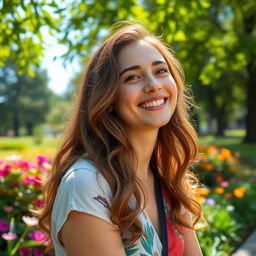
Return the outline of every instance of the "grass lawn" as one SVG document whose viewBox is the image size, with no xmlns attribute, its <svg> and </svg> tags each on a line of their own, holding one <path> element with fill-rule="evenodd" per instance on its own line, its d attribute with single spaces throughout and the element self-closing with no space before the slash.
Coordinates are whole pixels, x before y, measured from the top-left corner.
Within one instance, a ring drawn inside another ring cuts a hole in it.
<svg viewBox="0 0 256 256">
<path fill-rule="evenodd" d="M 60 142 L 60 138 L 55 138 L 45 137 L 40 144 L 36 144 L 33 137 L 0 137 L 0 159 L 3 159 L 7 156 L 15 154 L 21 154 L 25 160 L 34 160 L 36 156 L 40 154 L 45 155 L 51 159 L 52 159 Z M 237 151 L 241 153 L 241 158 L 244 164 L 246 164 L 250 167 L 256 169 L 256 144 L 246 144 L 242 142 L 245 132 L 244 130 L 228 130 L 225 132 L 225 136 L 221 137 L 211 136 L 213 135 L 201 136 L 199 138 L 199 143 L 202 144 L 214 145 L 228 148 L 233 152 Z"/>
<path fill-rule="evenodd" d="M 44 155 L 51 159 L 52 159 L 55 154 L 55 153 L 60 141 L 60 138 L 45 137 L 43 138 L 41 143 L 39 144 L 36 143 L 33 137 L 0 137 L 0 159 L 4 159 L 7 156 L 14 155 L 12 154 L 18 155 L 22 155 L 23 159 L 26 160 L 30 161 L 34 161 L 36 156 L 39 155 Z"/>
</svg>

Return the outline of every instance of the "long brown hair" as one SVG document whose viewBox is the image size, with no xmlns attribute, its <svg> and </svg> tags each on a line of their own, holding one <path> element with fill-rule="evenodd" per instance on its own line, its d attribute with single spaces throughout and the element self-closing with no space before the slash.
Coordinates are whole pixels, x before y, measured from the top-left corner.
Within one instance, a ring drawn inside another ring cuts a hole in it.
<svg viewBox="0 0 256 256">
<path fill-rule="evenodd" d="M 140 191 L 146 199 L 141 185 L 136 177 L 133 162 L 136 161 L 136 156 L 124 126 L 114 111 L 109 111 L 118 94 L 118 71 L 117 58 L 121 49 L 129 44 L 138 40 L 143 40 L 156 47 L 166 60 L 178 90 L 177 106 L 168 124 L 160 128 L 155 148 L 150 163 L 159 176 L 161 181 L 170 197 L 172 202 L 172 209 L 170 217 L 174 224 L 180 225 L 194 229 L 195 225 L 201 217 L 201 208 L 194 198 L 193 188 L 197 181 L 196 177 L 188 170 L 197 155 L 197 136 L 194 129 L 188 120 L 188 109 L 190 101 L 186 94 L 186 89 L 184 85 L 182 68 L 171 52 L 159 38 L 150 34 L 143 26 L 136 24 L 131 24 L 120 29 L 107 39 L 98 49 L 91 58 L 84 73 L 81 84 L 68 128 L 64 134 L 62 143 L 53 162 L 53 170 L 45 186 L 46 196 L 46 204 L 40 215 L 40 228 L 50 236 L 51 216 L 54 201 L 61 179 L 68 168 L 86 152 L 87 158 L 94 163 L 98 171 L 107 181 L 112 191 L 112 203 L 110 211 L 110 220 L 119 227 L 120 232 L 131 231 L 131 238 L 125 246 L 132 244 L 144 234 L 142 226 L 136 217 L 141 213 L 142 197 Z M 194 215 L 195 219 L 192 227 L 183 220 L 180 213 L 183 206 Z M 136 197 L 136 208 L 131 208 L 128 203 L 132 195 Z"/>
</svg>

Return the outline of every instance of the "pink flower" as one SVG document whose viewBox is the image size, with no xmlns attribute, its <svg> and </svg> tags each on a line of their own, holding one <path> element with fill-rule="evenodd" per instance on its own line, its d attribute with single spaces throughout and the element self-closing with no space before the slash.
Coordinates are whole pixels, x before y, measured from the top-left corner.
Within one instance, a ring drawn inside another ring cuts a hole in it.
<svg viewBox="0 0 256 256">
<path fill-rule="evenodd" d="M 23 180 L 24 183 L 27 184 L 33 184 L 34 182 L 34 177 L 32 176 L 25 176 L 25 178 Z"/>
<path fill-rule="evenodd" d="M 42 179 L 38 176 L 34 176 L 34 185 L 37 187 L 41 187 L 42 181 Z"/>
<path fill-rule="evenodd" d="M 0 219 L 0 231 L 4 232 L 8 230 L 9 230 L 9 223 L 7 222 L 5 222 Z"/>
<path fill-rule="evenodd" d="M 19 250 L 19 255 L 24 256 L 30 256 L 31 255 L 30 252 L 30 248 L 26 247 L 21 247 Z"/>
<path fill-rule="evenodd" d="M 37 207 L 43 207 L 45 205 L 45 201 L 41 199 L 36 199 L 35 203 Z"/>
<path fill-rule="evenodd" d="M 0 178 L 2 176 L 3 177 L 7 176 L 10 172 L 12 168 L 12 166 L 10 165 L 5 165 L 3 169 L 1 170 L 0 171 Z"/>
<path fill-rule="evenodd" d="M 19 163 L 18 167 L 26 171 L 28 171 L 30 167 L 30 166 L 29 162 L 23 161 L 20 163 Z"/>
<path fill-rule="evenodd" d="M 34 255 L 37 256 L 43 256 L 45 255 L 41 252 L 40 252 L 39 248 L 35 248 L 34 251 Z"/>
<path fill-rule="evenodd" d="M 42 164 L 46 162 L 48 162 L 48 158 L 45 156 L 40 155 L 38 156 L 37 157 L 37 162 L 38 164 Z"/>
<path fill-rule="evenodd" d="M 13 240 L 17 238 L 17 235 L 14 233 L 8 232 L 10 233 L 4 233 L 2 234 L 2 238 L 5 240 Z"/>
<path fill-rule="evenodd" d="M 28 238 L 29 237 L 33 240 L 35 241 L 42 242 L 46 240 L 45 236 L 43 234 L 40 230 L 37 230 L 33 231 L 34 232 L 28 234 Z"/>
<path fill-rule="evenodd" d="M 228 181 L 222 181 L 221 184 L 222 187 L 228 187 L 229 184 Z"/>
<path fill-rule="evenodd" d="M 35 217 L 23 216 L 22 219 L 25 223 L 26 225 L 31 226 L 37 226 L 38 224 L 38 219 Z"/>
<path fill-rule="evenodd" d="M 13 211 L 14 209 L 14 207 L 12 206 L 5 206 L 4 209 L 5 212 L 9 213 Z"/>
</svg>

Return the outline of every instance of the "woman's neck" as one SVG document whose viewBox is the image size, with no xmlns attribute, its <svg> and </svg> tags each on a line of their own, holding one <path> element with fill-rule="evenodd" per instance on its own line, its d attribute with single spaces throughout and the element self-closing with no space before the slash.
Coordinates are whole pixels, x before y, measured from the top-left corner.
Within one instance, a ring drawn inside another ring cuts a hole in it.
<svg viewBox="0 0 256 256">
<path fill-rule="evenodd" d="M 138 161 L 138 164 L 136 168 L 136 176 L 141 180 L 147 181 L 147 180 L 150 175 L 150 170 L 149 166 L 151 157 L 154 150 L 157 138 L 158 132 L 158 130 L 144 130 L 140 132 L 136 131 L 137 132 L 129 132 L 130 139 L 136 153 Z"/>
</svg>

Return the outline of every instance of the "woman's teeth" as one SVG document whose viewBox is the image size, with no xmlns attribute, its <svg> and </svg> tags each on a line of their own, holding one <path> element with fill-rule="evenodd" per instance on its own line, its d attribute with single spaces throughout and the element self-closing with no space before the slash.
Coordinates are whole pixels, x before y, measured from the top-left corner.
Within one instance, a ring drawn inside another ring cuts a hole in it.
<svg viewBox="0 0 256 256">
<path fill-rule="evenodd" d="M 164 99 L 160 99 L 162 100 L 158 100 L 142 104 L 141 107 L 148 108 L 149 107 L 153 107 L 162 105 L 164 103 Z"/>
</svg>

